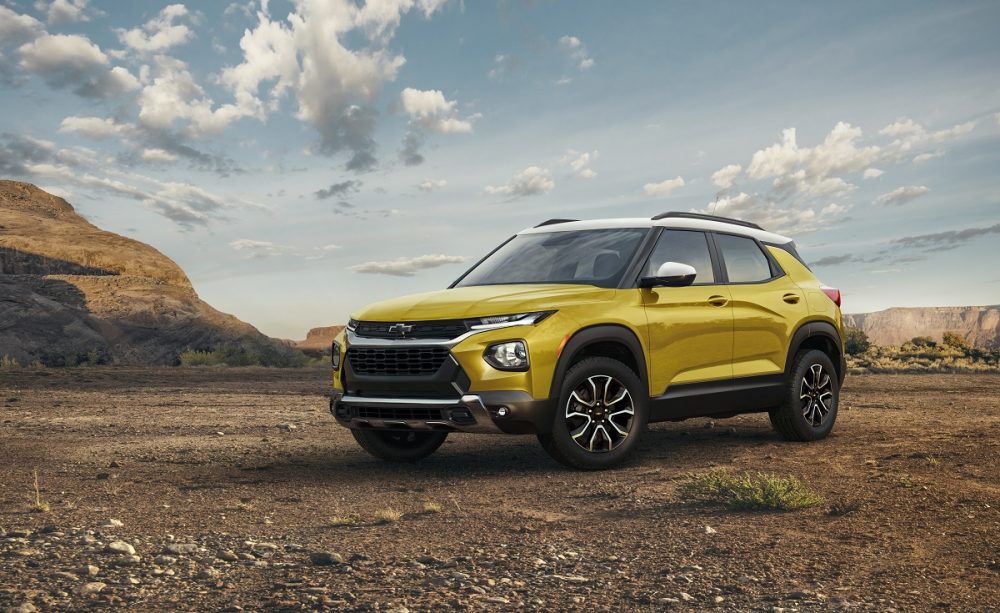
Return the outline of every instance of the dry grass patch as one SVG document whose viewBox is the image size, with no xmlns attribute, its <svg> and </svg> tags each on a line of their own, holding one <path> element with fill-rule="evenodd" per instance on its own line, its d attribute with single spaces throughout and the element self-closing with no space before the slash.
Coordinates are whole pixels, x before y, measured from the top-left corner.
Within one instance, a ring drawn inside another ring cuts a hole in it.
<svg viewBox="0 0 1000 613">
<path fill-rule="evenodd" d="M 719 503 L 732 510 L 771 511 L 788 511 L 811 507 L 821 503 L 822 498 L 808 489 L 796 478 L 792 476 L 783 477 L 778 475 L 765 473 L 733 475 L 723 470 L 717 470 L 705 474 L 694 476 L 680 488 L 681 495 L 689 499 L 700 502 Z"/>
<path fill-rule="evenodd" d="M 383 524 L 395 523 L 402 519 L 403 515 L 400 511 L 391 508 L 387 508 L 376 511 L 374 518 L 376 523 Z"/>
<path fill-rule="evenodd" d="M 357 518 L 350 516 L 335 516 L 330 518 L 329 522 L 332 527 L 337 527 L 348 526 L 353 525 L 357 523 Z"/>
<path fill-rule="evenodd" d="M 40 486 L 37 468 L 33 471 L 34 483 L 33 481 L 34 490 L 34 501 L 29 509 L 33 512 L 44 513 L 49 512 L 50 506 L 48 502 L 42 500 L 40 493 Z"/>
<path fill-rule="evenodd" d="M 437 502 L 431 501 L 425 501 L 423 508 L 423 512 L 429 514 L 435 514 L 443 512 L 443 506 Z"/>
</svg>

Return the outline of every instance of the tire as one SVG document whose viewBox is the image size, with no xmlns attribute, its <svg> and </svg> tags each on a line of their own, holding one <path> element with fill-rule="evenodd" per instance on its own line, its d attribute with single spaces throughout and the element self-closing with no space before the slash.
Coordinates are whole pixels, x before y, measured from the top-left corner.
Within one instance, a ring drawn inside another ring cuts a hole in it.
<svg viewBox="0 0 1000 613">
<path fill-rule="evenodd" d="M 563 379 L 550 433 L 537 435 L 546 452 L 557 461 L 571 468 L 590 470 L 608 469 L 621 463 L 635 450 L 648 422 L 648 393 L 637 375 L 623 363 L 607 357 L 592 357 L 581 361 L 570 368 Z"/>
<path fill-rule="evenodd" d="M 826 354 L 818 350 L 803 350 L 796 355 L 786 386 L 783 404 L 769 412 L 770 421 L 774 429 L 786 440 L 799 442 L 820 440 L 828 436 L 836 420 L 839 401 L 839 380 L 833 362 Z"/>
<path fill-rule="evenodd" d="M 443 444 L 447 436 L 447 432 L 425 432 L 397 430 L 351 429 L 352 434 L 362 448 L 374 456 L 387 461 L 396 462 L 415 462 L 433 453 Z"/>
</svg>

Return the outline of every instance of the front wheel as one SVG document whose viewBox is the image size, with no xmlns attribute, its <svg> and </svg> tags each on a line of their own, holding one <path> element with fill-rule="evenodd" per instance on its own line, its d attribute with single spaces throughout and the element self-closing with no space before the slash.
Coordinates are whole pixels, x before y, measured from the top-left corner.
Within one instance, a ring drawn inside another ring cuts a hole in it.
<svg viewBox="0 0 1000 613">
<path fill-rule="evenodd" d="M 648 421 L 648 395 L 638 376 L 626 365 L 612 358 L 594 357 L 582 360 L 568 370 L 562 384 L 551 433 L 537 435 L 543 448 L 556 460 L 570 467 L 591 470 L 607 469 L 621 463 L 633 452 Z"/>
<path fill-rule="evenodd" d="M 818 350 L 807 350 L 799 353 L 795 358 L 790 378 L 786 384 L 785 397 L 782 405 L 770 411 L 769 415 L 772 426 L 785 440 L 796 441 L 812 441 L 824 438 L 830 433 L 836 419 L 839 400 L 839 379 L 831 359 L 824 353 Z"/>
<path fill-rule="evenodd" d="M 428 456 L 439 448 L 447 437 L 447 432 L 424 432 L 396 430 L 351 429 L 352 434 L 361 447 L 374 456 L 384 460 L 395 462 L 414 462 Z"/>
</svg>

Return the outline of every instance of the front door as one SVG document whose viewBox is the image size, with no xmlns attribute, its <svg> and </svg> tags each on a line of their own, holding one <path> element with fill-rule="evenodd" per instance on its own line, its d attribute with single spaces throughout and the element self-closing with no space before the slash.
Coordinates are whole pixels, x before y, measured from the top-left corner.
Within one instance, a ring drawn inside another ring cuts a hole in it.
<svg viewBox="0 0 1000 613">
<path fill-rule="evenodd" d="M 650 357 L 650 392 L 652 396 L 662 395 L 670 385 L 711 381 L 726 381 L 732 378 L 733 340 L 733 313 L 730 293 L 726 285 L 718 284 L 717 273 L 713 268 L 708 239 L 704 232 L 691 230 L 663 230 L 642 272 L 642 276 L 652 276 L 664 262 L 671 261 L 692 265 L 697 273 L 693 285 L 685 287 L 660 287 L 640 290 L 647 316 Z"/>
</svg>

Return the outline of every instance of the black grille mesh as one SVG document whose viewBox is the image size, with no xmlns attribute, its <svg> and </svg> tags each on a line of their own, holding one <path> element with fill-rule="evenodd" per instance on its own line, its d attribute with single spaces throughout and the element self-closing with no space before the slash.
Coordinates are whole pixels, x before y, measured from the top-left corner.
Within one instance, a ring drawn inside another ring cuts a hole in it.
<svg viewBox="0 0 1000 613">
<path fill-rule="evenodd" d="M 452 339 L 468 331 L 468 328 L 464 320 L 440 320 L 436 321 L 427 321 L 405 322 L 405 325 L 413 327 L 403 335 L 396 330 L 388 330 L 397 322 L 360 322 L 356 325 L 355 332 L 359 337 L 378 338 L 403 338 L 426 339 Z"/>
<path fill-rule="evenodd" d="M 407 407 L 382 407 L 360 406 L 355 409 L 357 418 L 392 420 L 440 420 L 444 419 L 442 410 L 433 408 Z"/>
<path fill-rule="evenodd" d="M 375 348 L 351 347 L 346 354 L 355 373 L 363 375 L 408 376 L 432 375 L 437 372 L 449 354 L 449 349 L 442 347 Z"/>
</svg>

